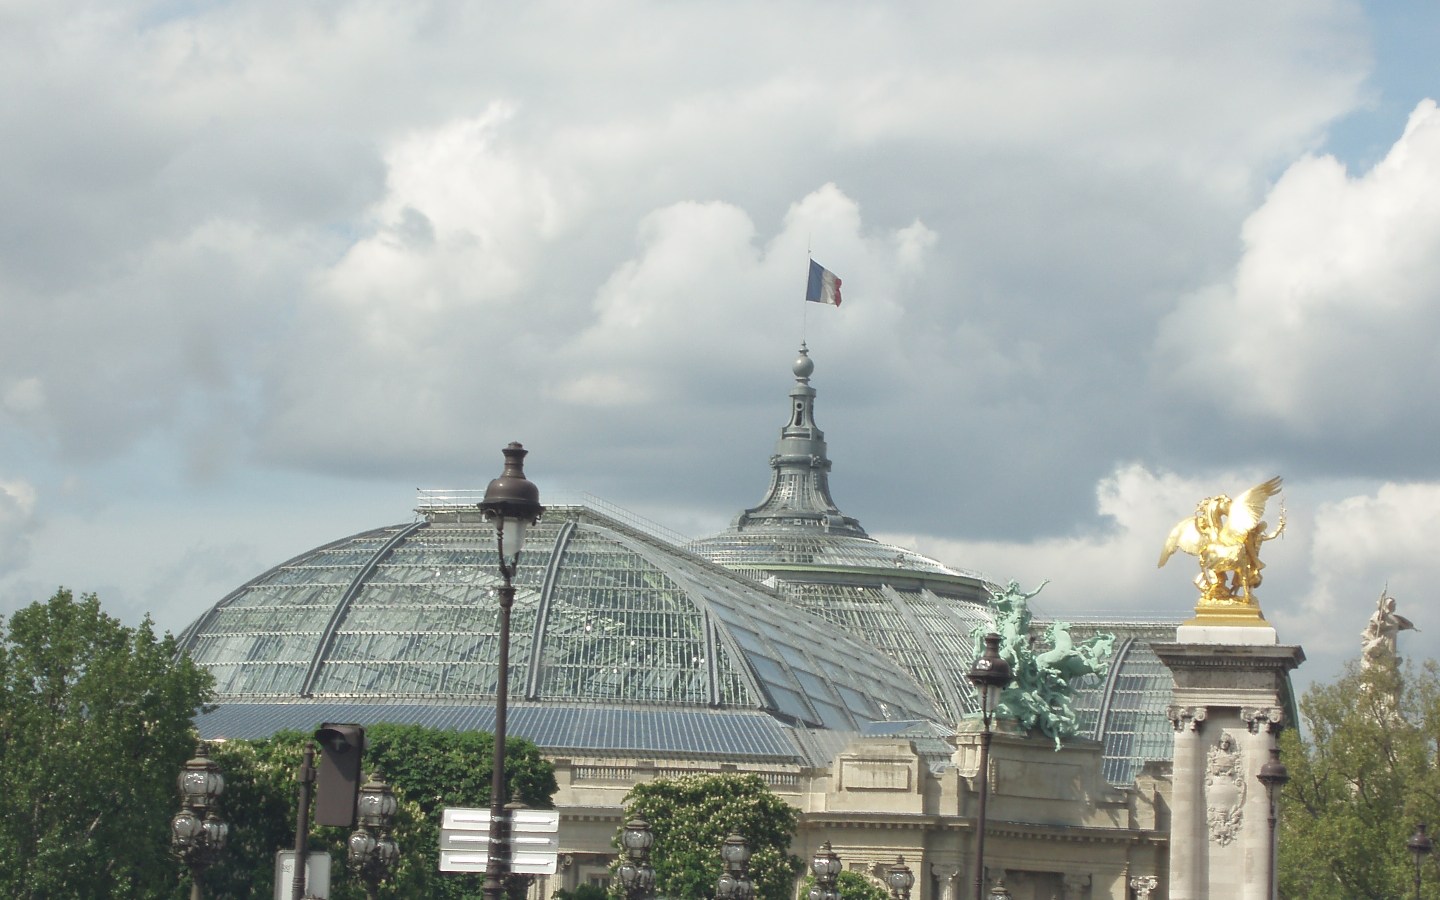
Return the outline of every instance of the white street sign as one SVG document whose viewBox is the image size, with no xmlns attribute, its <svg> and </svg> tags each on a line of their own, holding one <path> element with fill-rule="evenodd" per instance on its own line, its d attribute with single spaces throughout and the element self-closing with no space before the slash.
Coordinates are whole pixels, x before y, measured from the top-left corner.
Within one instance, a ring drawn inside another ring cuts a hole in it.
<svg viewBox="0 0 1440 900">
<path fill-rule="evenodd" d="M 490 815 L 488 809 L 448 808 L 442 811 L 439 870 L 443 872 L 484 872 L 488 863 Z M 559 814 L 556 810 L 512 810 L 510 872 L 517 874 L 553 874 L 557 871 Z"/>
<path fill-rule="evenodd" d="M 329 854 L 323 851 L 313 851 L 309 853 L 306 868 L 306 887 L 305 896 L 328 900 L 330 888 L 331 858 Z M 276 853 L 274 900 L 292 900 L 295 869 L 295 850 L 283 850 Z"/>
</svg>

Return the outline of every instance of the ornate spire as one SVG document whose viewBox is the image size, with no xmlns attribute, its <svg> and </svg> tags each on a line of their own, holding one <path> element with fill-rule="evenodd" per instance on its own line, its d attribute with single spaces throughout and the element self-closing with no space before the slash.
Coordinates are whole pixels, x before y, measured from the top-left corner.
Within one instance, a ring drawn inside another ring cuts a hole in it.
<svg viewBox="0 0 1440 900">
<path fill-rule="evenodd" d="M 769 489 L 762 503 L 743 512 L 732 522 L 731 531 L 784 528 L 869 537 L 857 521 L 840 513 L 830 494 L 827 477 L 832 465 L 828 457 L 823 433 L 814 423 L 815 390 L 808 383 L 815 367 L 803 342 L 792 368 L 797 382 L 790 392 L 791 412 L 770 461 L 772 473 Z"/>
</svg>

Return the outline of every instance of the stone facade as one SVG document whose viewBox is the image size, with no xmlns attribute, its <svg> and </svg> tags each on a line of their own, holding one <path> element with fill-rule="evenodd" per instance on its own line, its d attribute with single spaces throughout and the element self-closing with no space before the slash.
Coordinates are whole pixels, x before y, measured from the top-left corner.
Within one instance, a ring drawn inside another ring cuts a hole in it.
<svg viewBox="0 0 1440 900">
<path fill-rule="evenodd" d="M 737 766 L 677 760 L 556 760 L 561 814 L 561 870 L 535 888 L 539 897 L 586 882 L 604 882 L 625 794 L 634 783 L 698 771 L 741 771 L 759 773 L 781 797 L 801 811 L 801 824 L 792 851 L 805 860 L 828 840 L 847 868 L 879 880 L 901 854 L 917 876 L 912 900 L 962 900 L 972 891 L 980 734 L 967 729 L 954 737 L 951 757 L 937 761 L 907 738 L 858 739 L 838 754 L 828 768 Z M 1169 780 L 1162 766 L 1147 767 L 1131 788 L 1119 789 L 1102 780 L 1100 743 L 1078 739 L 1057 752 L 1047 738 L 1029 738 L 1001 730 L 993 738 L 990 760 L 989 826 L 986 848 L 988 882 L 1002 879 L 1015 900 L 1128 900 L 1134 878 L 1166 879 Z"/>
</svg>

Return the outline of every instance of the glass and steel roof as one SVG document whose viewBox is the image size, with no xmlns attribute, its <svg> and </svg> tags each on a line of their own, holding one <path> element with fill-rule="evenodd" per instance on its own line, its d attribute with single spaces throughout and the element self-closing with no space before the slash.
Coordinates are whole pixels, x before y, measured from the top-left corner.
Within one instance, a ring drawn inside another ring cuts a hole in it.
<svg viewBox="0 0 1440 900">
<path fill-rule="evenodd" d="M 512 622 L 510 693 L 515 704 L 656 706 L 759 712 L 795 726 L 858 732 L 868 722 L 940 716 L 926 692 L 890 661 L 803 614 L 774 592 L 586 506 L 550 507 L 543 522 L 531 530 L 519 573 Z M 270 570 L 222 600 L 182 635 L 182 646 L 214 674 L 221 704 L 306 701 L 468 703 L 495 697 L 499 578 L 492 526 L 481 522 L 473 504 L 423 506 L 421 520 L 362 533 L 317 549 Z"/>
<path fill-rule="evenodd" d="M 1173 758 L 1173 729 L 1166 712 L 1173 700 L 1173 676 L 1150 648 L 1150 641 L 1173 642 L 1178 621 L 1163 621 L 1089 620 L 1070 624 L 1069 632 L 1077 642 L 1103 632 L 1117 635 L 1110 671 L 1104 680 L 1090 676 L 1078 681 L 1074 707 L 1081 735 L 1104 742 L 1103 776 L 1113 784 L 1131 784 L 1145 763 Z"/>
</svg>

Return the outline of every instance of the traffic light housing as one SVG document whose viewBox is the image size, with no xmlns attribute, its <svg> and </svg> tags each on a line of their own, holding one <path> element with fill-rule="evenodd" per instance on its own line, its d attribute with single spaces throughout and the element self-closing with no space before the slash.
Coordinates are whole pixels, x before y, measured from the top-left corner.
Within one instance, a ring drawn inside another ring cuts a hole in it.
<svg viewBox="0 0 1440 900">
<path fill-rule="evenodd" d="M 365 739 L 364 727 L 355 724 L 325 723 L 314 733 L 321 750 L 321 758 L 317 767 L 317 787 L 315 805 L 315 822 L 320 825 L 330 826 L 353 827 L 356 820 L 356 809 Z"/>
</svg>

